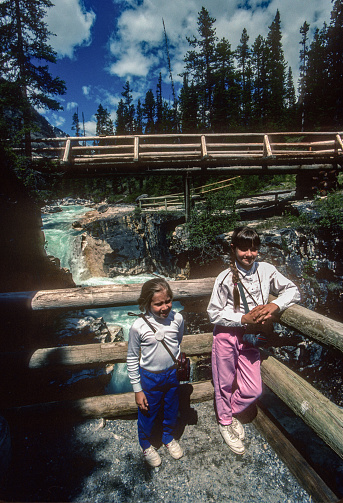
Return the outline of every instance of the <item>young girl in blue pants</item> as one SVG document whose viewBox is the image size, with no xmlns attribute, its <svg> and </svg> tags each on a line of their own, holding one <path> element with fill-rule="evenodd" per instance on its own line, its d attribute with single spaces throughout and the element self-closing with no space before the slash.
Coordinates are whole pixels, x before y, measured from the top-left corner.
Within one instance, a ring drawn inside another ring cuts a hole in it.
<svg viewBox="0 0 343 503">
<path fill-rule="evenodd" d="M 296 285 L 282 275 L 273 265 L 263 262 L 256 262 L 260 241 L 259 237 L 255 230 L 247 227 L 240 227 L 233 232 L 231 246 L 231 265 L 216 278 L 208 309 L 209 318 L 214 325 L 212 352 L 212 372 L 215 396 L 216 413 L 220 432 L 227 445 L 237 454 L 243 454 L 245 450 L 243 442 L 245 434 L 243 426 L 235 416 L 245 410 L 262 393 L 262 383 L 260 371 L 260 351 L 251 342 L 253 332 L 263 332 L 264 327 L 273 321 L 274 316 L 301 299 Z M 267 301 L 270 293 L 278 297 L 271 302 Z"/>
<path fill-rule="evenodd" d="M 138 303 L 141 311 L 145 314 L 145 319 L 141 317 L 137 318 L 131 327 L 129 334 L 127 361 L 128 374 L 135 393 L 135 398 L 138 408 L 138 436 L 145 460 L 150 465 L 154 467 L 161 465 L 161 459 L 151 440 L 159 411 L 163 408 L 163 423 L 162 442 L 175 460 L 183 457 L 183 450 L 173 436 L 178 414 L 179 400 L 179 383 L 176 373 L 176 366 L 171 356 L 162 344 L 161 339 L 165 341 L 175 358 L 179 357 L 180 345 L 183 336 L 184 324 L 182 315 L 172 310 L 172 292 L 168 283 L 164 279 L 157 278 L 148 281 L 143 285 Z"/>
</svg>

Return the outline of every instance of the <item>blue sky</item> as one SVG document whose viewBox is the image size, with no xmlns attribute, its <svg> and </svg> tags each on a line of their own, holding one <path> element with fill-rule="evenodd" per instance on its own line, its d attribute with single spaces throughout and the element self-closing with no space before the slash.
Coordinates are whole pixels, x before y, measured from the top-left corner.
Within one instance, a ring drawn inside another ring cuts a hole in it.
<svg viewBox="0 0 343 503">
<path fill-rule="evenodd" d="M 57 64 L 51 65 L 50 70 L 53 75 L 57 75 L 67 83 L 67 94 L 58 98 L 65 110 L 60 112 L 40 111 L 55 126 L 72 135 L 72 116 L 78 110 L 80 120 L 84 114 L 86 135 L 95 134 L 95 114 L 100 103 L 110 112 L 112 119 L 116 119 L 116 111 L 125 82 L 129 79 L 135 102 L 139 97 L 143 102 L 146 92 L 150 87 L 155 94 L 157 77 L 162 71 L 163 85 L 162 90 L 164 99 L 171 99 L 171 89 L 165 47 L 162 17 L 165 23 L 170 53 L 173 78 L 177 89 L 182 84 L 179 75 L 183 69 L 183 58 L 189 48 L 186 38 L 197 34 L 197 15 L 203 5 L 209 12 L 210 16 L 216 19 L 215 25 L 217 36 L 227 38 L 234 51 L 239 43 L 243 28 L 247 29 L 251 45 L 259 34 L 265 37 L 277 11 L 280 10 L 285 58 L 291 67 L 297 84 L 300 46 L 300 26 L 306 21 L 310 24 L 311 34 L 316 26 L 322 29 L 324 21 L 329 23 L 332 6 L 331 0 L 114 0 L 53 0 L 55 5 L 48 10 L 46 22 L 50 31 L 55 34 L 49 42 L 58 54 Z"/>
</svg>

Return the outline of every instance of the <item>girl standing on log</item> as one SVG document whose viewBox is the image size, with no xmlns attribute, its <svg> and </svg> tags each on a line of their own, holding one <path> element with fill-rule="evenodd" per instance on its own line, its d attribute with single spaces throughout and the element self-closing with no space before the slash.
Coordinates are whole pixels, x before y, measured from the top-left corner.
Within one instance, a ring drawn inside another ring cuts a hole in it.
<svg viewBox="0 0 343 503">
<path fill-rule="evenodd" d="M 263 262 L 256 262 L 260 241 L 259 237 L 255 230 L 248 227 L 241 227 L 234 230 L 231 243 L 231 260 L 230 267 L 224 271 L 216 278 L 210 302 L 207 308 L 210 320 L 214 325 L 212 352 L 212 372 L 215 396 L 216 413 L 221 436 L 235 454 L 243 454 L 245 450 L 243 442 L 245 436 L 243 426 L 235 416 L 243 411 L 260 396 L 262 389 L 262 381 L 260 371 L 260 353 L 258 347 L 263 339 L 263 331 L 276 320 L 276 315 L 300 300 L 300 294 L 295 284 L 282 275 L 273 265 Z M 268 298 L 270 293 L 279 296 L 269 304 Z"/>
<path fill-rule="evenodd" d="M 145 460 L 151 466 L 156 467 L 161 464 L 161 459 L 151 440 L 158 413 L 162 407 L 163 411 L 162 440 L 173 459 L 180 459 L 183 455 L 183 450 L 173 436 L 176 424 L 179 404 L 179 383 L 176 373 L 176 366 L 171 356 L 161 342 L 163 338 L 173 355 L 177 358 L 180 352 L 180 344 L 183 336 L 184 324 L 182 315 L 172 310 L 172 299 L 173 295 L 169 285 L 165 280 L 158 278 L 147 281 L 143 286 L 138 304 L 146 319 L 139 317 L 132 325 L 129 334 L 127 360 L 128 374 L 135 393 L 135 397 L 138 408 L 138 436 Z"/>
</svg>

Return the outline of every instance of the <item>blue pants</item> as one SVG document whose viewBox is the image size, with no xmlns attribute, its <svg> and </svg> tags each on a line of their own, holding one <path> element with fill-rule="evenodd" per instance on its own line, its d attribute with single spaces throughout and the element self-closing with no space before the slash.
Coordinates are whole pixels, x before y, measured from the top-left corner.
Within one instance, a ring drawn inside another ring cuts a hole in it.
<svg viewBox="0 0 343 503">
<path fill-rule="evenodd" d="M 141 384 L 149 405 L 149 411 L 144 411 L 138 410 L 138 435 L 140 446 L 144 450 L 150 447 L 153 430 L 158 413 L 161 407 L 163 411 L 162 436 L 162 442 L 166 444 L 172 441 L 174 437 L 173 434 L 177 419 L 179 404 L 179 382 L 176 376 L 176 369 L 172 368 L 158 373 L 153 373 L 141 368 L 140 367 Z"/>
</svg>

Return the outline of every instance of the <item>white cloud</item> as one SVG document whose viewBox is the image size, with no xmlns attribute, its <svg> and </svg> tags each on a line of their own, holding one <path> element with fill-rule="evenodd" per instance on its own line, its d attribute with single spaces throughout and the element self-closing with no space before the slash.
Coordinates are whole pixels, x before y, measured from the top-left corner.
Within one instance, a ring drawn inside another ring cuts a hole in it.
<svg viewBox="0 0 343 503">
<path fill-rule="evenodd" d="M 77 109 L 78 105 L 78 103 L 76 102 L 68 102 L 66 106 L 66 110 L 68 111 L 72 111 L 76 109 Z"/>
<path fill-rule="evenodd" d="M 56 35 L 50 38 L 50 43 L 59 56 L 66 56 L 72 59 L 75 49 L 79 46 L 88 46 L 91 42 L 91 29 L 96 17 L 94 11 L 86 11 L 84 6 L 82 0 L 54 0 L 54 6 L 47 10 L 47 22 L 50 31 Z"/>
<path fill-rule="evenodd" d="M 91 86 L 82 86 L 82 92 L 84 96 L 89 96 L 91 91 Z"/>
<path fill-rule="evenodd" d="M 94 136 L 96 132 L 96 120 L 94 119 L 95 120 L 86 121 L 85 124 L 85 132 L 86 136 Z"/>
<path fill-rule="evenodd" d="M 332 6 L 331 0 L 312 0 L 308 3 L 301 0 L 272 0 L 263 3 L 259 0 L 251 0 L 247 2 L 249 9 L 240 8 L 241 0 L 213 0 L 207 2 L 203 0 L 147 0 L 139 1 L 131 0 L 120 4 L 128 7 L 118 17 L 117 28 L 110 45 L 113 61 L 109 68 L 110 73 L 122 78 L 145 77 L 153 75 L 161 70 L 161 60 L 167 66 L 162 17 L 165 22 L 174 80 L 180 80 L 177 76 L 183 69 L 183 58 L 190 47 L 186 39 L 187 36 L 198 36 L 197 27 L 198 14 L 203 6 L 216 21 L 214 25 L 219 39 L 225 37 L 231 44 L 233 50 L 239 43 L 243 28 L 247 29 L 251 45 L 259 34 L 265 37 L 278 9 L 281 17 L 282 42 L 285 54 L 285 59 L 292 68 L 294 76 L 298 75 L 300 40 L 299 29 L 305 20 L 310 23 L 312 31 L 317 25 L 320 29 L 325 21 L 329 23 Z M 165 72 L 165 81 L 169 73 Z"/>
</svg>

